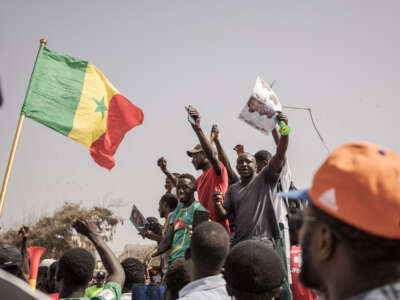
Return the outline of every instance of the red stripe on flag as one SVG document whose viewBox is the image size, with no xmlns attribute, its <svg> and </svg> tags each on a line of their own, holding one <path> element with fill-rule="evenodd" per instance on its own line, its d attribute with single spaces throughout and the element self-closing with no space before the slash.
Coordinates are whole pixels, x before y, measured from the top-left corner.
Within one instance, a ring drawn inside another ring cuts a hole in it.
<svg viewBox="0 0 400 300">
<path fill-rule="evenodd" d="M 116 94 L 112 98 L 109 104 L 107 126 L 105 133 L 96 140 L 91 146 L 90 153 L 96 163 L 109 170 L 114 167 L 115 164 L 114 155 L 126 132 L 138 125 L 142 124 L 144 117 L 142 110 L 131 103 L 130 101 L 120 94 Z"/>
</svg>

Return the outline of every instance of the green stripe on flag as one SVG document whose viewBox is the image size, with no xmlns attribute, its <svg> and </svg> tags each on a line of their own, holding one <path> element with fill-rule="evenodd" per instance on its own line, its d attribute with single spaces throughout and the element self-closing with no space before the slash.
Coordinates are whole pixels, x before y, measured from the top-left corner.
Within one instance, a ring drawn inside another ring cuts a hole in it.
<svg viewBox="0 0 400 300">
<path fill-rule="evenodd" d="M 55 52 L 43 47 L 39 52 L 35 66 L 32 75 L 21 113 L 28 117 L 49 127 L 67 136 L 72 129 L 75 112 L 79 104 L 87 66 L 88 62 Z"/>
</svg>

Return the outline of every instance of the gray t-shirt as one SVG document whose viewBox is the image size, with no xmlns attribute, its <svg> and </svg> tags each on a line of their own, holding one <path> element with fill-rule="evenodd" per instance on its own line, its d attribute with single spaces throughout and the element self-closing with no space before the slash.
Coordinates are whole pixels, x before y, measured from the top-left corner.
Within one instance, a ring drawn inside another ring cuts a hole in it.
<svg viewBox="0 0 400 300">
<path fill-rule="evenodd" d="M 235 235 L 231 245 L 234 245 L 243 240 L 272 238 L 275 239 L 279 237 L 279 229 L 272 203 L 272 199 L 274 199 L 277 191 L 277 184 L 280 174 L 275 172 L 270 164 L 269 164 L 245 186 L 239 182 L 230 186 L 225 195 L 223 206 L 230 217 L 233 218 L 235 226 Z"/>
</svg>

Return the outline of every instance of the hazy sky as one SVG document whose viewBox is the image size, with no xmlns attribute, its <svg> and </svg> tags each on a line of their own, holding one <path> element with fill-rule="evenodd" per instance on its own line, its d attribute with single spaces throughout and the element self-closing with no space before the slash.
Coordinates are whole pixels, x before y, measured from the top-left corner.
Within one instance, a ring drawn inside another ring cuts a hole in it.
<svg viewBox="0 0 400 300">
<path fill-rule="evenodd" d="M 116 154 L 116 167 L 110 172 L 96 165 L 83 146 L 29 119 L 25 121 L 0 224 L 4 227 L 17 226 L 44 213 L 51 213 L 65 201 L 81 202 L 86 206 L 120 200 L 124 203 L 117 211 L 127 222 L 119 228 L 111 247 L 119 253 L 124 244 L 141 241 L 128 219 L 133 202 L 147 215 L 157 215 L 158 200 L 163 193 L 164 177 L 156 165 L 157 157 L 166 156 L 171 171 L 196 173 L 185 151 L 197 143 L 196 137 L 186 120 L 185 105 L 191 104 L 201 112 L 203 130 L 208 133 L 214 121 L 219 125 L 223 144 L 232 161 L 236 158 L 232 146 L 241 142 L 252 153 L 264 148 L 274 151 L 272 137 L 263 135 L 236 118 L 249 95 L 258 74 L 267 81 L 277 80 L 274 88 L 284 105 L 311 107 L 317 124 L 331 150 L 349 140 L 365 140 L 383 144 L 400 153 L 398 116 L 400 111 L 400 33 L 400 1 L 317 1 L 44 1 L 26 1 L 2 0 L 0 7 L 0 78 L 5 101 L 0 110 L 0 177 L 4 174 L 14 133 L 41 37 L 46 37 L 50 49 L 88 60 L 100 69 L 121 92 L 144 111 L 144 123 L 127 134 Z M 314 132 L 307 112 L 286 110 L 292 130 L 289 148 L 289 157 L 296 185 L 300 187 L 309 187 L 314 172 L 328 154 Z"/>
</svg>

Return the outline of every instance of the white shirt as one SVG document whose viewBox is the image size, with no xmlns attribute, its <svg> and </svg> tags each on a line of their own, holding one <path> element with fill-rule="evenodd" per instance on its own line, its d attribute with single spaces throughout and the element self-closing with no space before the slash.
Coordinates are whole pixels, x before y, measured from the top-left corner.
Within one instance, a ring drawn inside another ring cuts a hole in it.
<svg viewBox="0 0 400 300">
<path fill-rule="evenodd" d="M 226 290 L 226 283 L 221 274 L 213 276 L 209 276 L 189 283 L 184 288 L 180 290 L 179 295 L 179 299 L 184 300 L 202 300 L 206 299 L 210 300 L 214 299 L 229 300 L 231 299 Z"/>
</svg>

